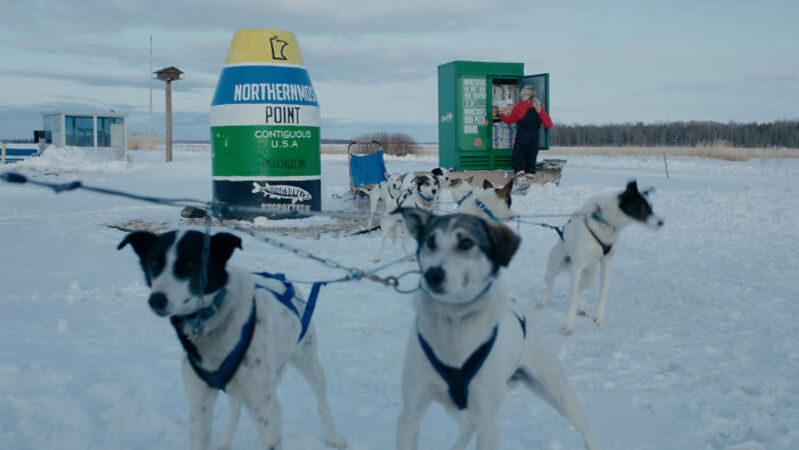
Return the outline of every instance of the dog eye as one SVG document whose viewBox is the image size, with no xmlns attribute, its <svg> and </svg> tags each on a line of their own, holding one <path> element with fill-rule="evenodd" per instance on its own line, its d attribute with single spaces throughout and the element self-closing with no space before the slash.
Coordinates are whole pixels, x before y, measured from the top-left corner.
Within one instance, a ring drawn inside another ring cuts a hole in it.
<svg viewBox="0 0 799 450">
<path fill-rule="evenodd" d="M 435 236 L 431 235 L 426 240 L 426 244 L 429 249 L 434 250 L 436 249 L 436 245 Z"/>
<path fill-rule="evenodd" d="M 474 244 L 474 240 L 467 238 L 463 238 L 458 241 L 458 249 L 464 251 L 468 250 L 472 248 Z"/>
</svg>

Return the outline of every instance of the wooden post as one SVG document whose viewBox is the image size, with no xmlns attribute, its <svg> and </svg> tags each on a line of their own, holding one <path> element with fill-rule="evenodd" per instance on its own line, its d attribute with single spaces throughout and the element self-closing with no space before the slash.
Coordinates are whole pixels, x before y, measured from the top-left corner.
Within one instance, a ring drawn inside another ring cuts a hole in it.
<svg viewBox="0 0 799 450">
<path fill-rule="evenodd" d="M 166 148 L 166 161 L 171 163 L 172 159 L 172 114 L 171 89 L 171 81 L 180 79 L 180 76 L 183 72 L 174 67 L 169 67 L 156 72 L 156 76 L 158 79 L 166 82 L 166 140 L 165 144 Z"/>
<path fill-rule="evenodd" d="M 166 83 L 166 151 L 166 162 L 172 162 L 172 113 L 171 90 L 171 80 L 167 80 Z"/>
</svg>

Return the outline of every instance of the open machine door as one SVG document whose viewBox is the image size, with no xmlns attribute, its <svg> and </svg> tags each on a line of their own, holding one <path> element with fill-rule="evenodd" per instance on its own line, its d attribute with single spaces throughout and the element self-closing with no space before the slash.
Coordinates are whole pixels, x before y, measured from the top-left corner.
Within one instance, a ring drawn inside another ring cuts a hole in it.
<svg viewBox="0 0 799 450">
<path fill-rule="evenodd" d="M 532 85 L 536 90 L 537 96 L 547 113 L 551 114 L 549 99 L 549 73 L 544 73 L 542 74 L 530 75 L 522 77 L 520 86 L 520 89 L 527 85 Z M 550 148 L 550 130 L 546 129 L 543 129 L 543 133 L 540 133 L 539 144 L 539 150 L 546 150 Z"/>
</svg>

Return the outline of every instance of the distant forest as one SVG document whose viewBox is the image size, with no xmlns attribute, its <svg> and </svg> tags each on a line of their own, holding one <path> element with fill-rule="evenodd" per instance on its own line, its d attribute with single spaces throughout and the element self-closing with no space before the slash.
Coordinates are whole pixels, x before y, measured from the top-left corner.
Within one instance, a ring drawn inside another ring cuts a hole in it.
<svg viewBox="0 0 799 450">
<path fill-rule="evenodd" d="M 598 125 L 556 125 L 551 131 L 550 146 L 689 146 L 714 145 L 718 144 L 736 147 L 755 148 L 799 148 L 799 121 L 780 121 L 769 123 L 725 123 L 700 121 L 646 124 L 638 123 Z"/>
</svg>

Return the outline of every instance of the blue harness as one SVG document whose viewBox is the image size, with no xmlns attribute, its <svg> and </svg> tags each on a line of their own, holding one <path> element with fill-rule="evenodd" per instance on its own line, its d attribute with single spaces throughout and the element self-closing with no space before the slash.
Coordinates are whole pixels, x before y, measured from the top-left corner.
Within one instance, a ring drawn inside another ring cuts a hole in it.
<svg viewBox="0 0 799 450">
<path fill-rule="evenodd" d="M 492 220 L 496 222 L 500 222 L 500 219 L 495 216 L 482 201 L 478 199 L 475 199 L 475 204 Z"/>
<path fill-rule="evenodd" d="M 311 321 L 315 306 L 321 287 L 327 284 L 326 282 L 314 282 L 302 316 L 292 301 L 295 296 L 295 290 L 293 285 L 287 281 L 284 273 L 274 274 L 266 272 L 258 272 L 253 274 L 266 278 L 278 280 L 284 284 L 285 288 L 283 293 L 279 294 L 266 287 L 256 284 L 256 289 L 265 289 L 271 292 L 276 298 L 281 303 L 294 313 L 300 321 L 301 325 L 301 330 L 297 342 L 301 341 L 305 335 Z"/>
<path fill-rule="evenodd" d="M 431 197 L 431 198 L 426 197 L 422 194 L 420 189 L 417 189 L 417 192 L 420 198 L 427 203 L 430 203 L 435 199 Z"/>
<path fill-rule="evenodd" d="M 189 315 L 183 316 L 172 316 L 171 322 L 176 331 L 179 340 L 187 354 L 187 358 L 193 370 L 209 387 L 224 391 L 226 386 L 236 373 L 244 358 L 253 338 L 257 318 L 255 297 L 253 301 L 249 318 L 242 327 L 240 339 L 216 371 L 209 371 L 201 366 L 202 358 L 196 347 L 182 331 L 184 324 L 192 327 L 194 335 L 201 334 L 204 322 L 216 313 L 220 308 L 226 296 L 227 290 L 223 287 L 214 298 L 212 304 Z M 314 283 L 302 317 L 292 301 L 295 296 L 295 290 L 293 285 L 286 281 L 284 274 L 272 274 L 265 272 L 259 272 L 254 274 L 266 278 L 277 279 L 283 283 L 285 287 L 284 293 L 280 294 L 264 286 L 256 284 L 255 289 L 265 289 L 271 292 L 275 298 L 295 314 L 301 322 L 301 331 L 297 341 L 301 341 L 306 333 L 311 320 L 320 289 L 325 282 Z"/>
<path fill-rule="evenodd" d="M 223 302 L 227 291 L 223 288 L 215 297 L 213 304 L 187 316 L 172 316 L 170 320 L 175 329 L 179 340 L 187 354 L 187 358 L 194 372 L 212 388 L 224 391 L 226 386 L 235 374 L 243 359 L 251 343 L 254 333 L 257 316 L 255 299 L 253 299 L 250 315 L 248 319 L 242 327 L 240 339 L 216 371 L 208 371 L 201 366 L 202 358 L 194 345 L 182 331 L 183 325 L 188 323 L 192 326 L 193 330 L 202 329 L 202 323 L 213 315 L 219 308 Z"/>
<path fill-rule="evenodd" d="M 468 407 L 468 386 L 487 358 L 495 342 L 498 332 L 498 325 L 496 325 L 493 330 L 490 338 L 482 344 L 469 356 L 464 364 L 459 368 L 454 368 L 446 365 L 438 359 L 430 346 L 417 329 L 417 336 L 420 344 L 428 360 L 436 371 L 448 385 L 448 392 L 450 397 L 458 409 L 462 410 Z"/>
</svg>

